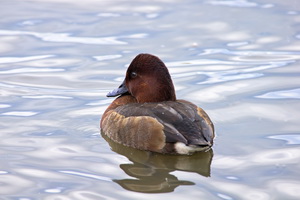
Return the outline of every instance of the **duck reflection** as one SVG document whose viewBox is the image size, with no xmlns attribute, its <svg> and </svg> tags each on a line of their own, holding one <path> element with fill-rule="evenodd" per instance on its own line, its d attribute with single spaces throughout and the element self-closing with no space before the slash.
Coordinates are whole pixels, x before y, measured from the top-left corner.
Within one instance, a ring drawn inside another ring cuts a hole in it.
<svg viewBox="0 0 300 200">
<path fill-rule="evenodd" d="M 135 179 L 129 179 L 113 180 L 127 190 L 146 193 L 161 193 L 172 192 L 177 187 L 181 185 L 194 185 L 194 183 L 190 181 L 180 180 L 175 176 L 169 173 L 177 170 L 182 171 L 195 172 L 203 176 L 208 177 L 210 176 L 210 167 L 213 155 L 213 151 L 211 150 L 207 152 L 199 152 L 191 156 L 175 155 L 166 155 L 134 149 L 115 143 L 102 133 L 103 138 L 107 141 L 114 152 L 126 156 L 133 163 L 129 164 L 121 164 L 120 167 L 125 173 L 134 178 Z"/>
</svg>

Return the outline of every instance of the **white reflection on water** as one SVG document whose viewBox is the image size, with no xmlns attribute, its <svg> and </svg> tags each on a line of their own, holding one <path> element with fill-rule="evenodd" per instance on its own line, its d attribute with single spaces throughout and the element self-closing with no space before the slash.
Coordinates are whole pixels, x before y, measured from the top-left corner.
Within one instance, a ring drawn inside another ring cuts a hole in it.
<svg viewBox="0 0 300 200">
<path fill-rule="evenodd" d="M 51 95 L 39 95 L 33 96 L 35 95 L 31 95 L 29 96 L 22 96 L 22 98 L 33 99 L 73 99 L 73 97 L 67 96 Z"/>
<path fill-rule="evenodd" d="M 49 193 L 60 193 L 63 191 L 61 190 L 65 188 L 59 187 L 57 188 L 53 188 L 45 189 L 44 192 Z"/>
<path fill-rule="evenodd" d="M 91 174 L 81 172 L 73 171 L 58 171 L 64 174 L 67 174 L 79 176 L 87 178 L 90 178 L 100 180 L 111 182 L 113 181 L 110 178 L 102 176 Z"/>
<path fill-rule="evenodd" d="M 266 63 L 276 61 L 293 61 L 300 58 L 300 54 L 299 52 L 289 51 L 234 51 L 226 49 L 204 49 L 203 52 L 199 53 L 199 55 L 208 55 L 217 54 L 234 55 L 239 57 L 230 57 L 228 58 L 229 60 L 246 61 L 259 64 L 261 62 Z M 241 63 L 236 63 L 239 64 L 243 64 Z"/>
<path fill-rule="evenodd" d="M 1 174 L 0 177 L 0 182 L 1 186 L 0 189 L 0 193 L 1 195 L 12 194 L 17 194 L 21 192 L 26 189 L 30 188 L 31 187 L 35 187 L 35 182 L 27 178 L 19 176 L 18 174 Z"/>
<path fill-rule="evenodd" d="M 216 195 L 222 199 L 227 200 L 232 200 L 233 198 L 224 194 L 219 193 Z"/>
<path fill-rule="evenodd" d="M 65 69 L 61 69 L 57 68 L 53 69 L 54 68 L 17 68 L 19 69 L 6 70 L 0 71 L 0 74 L 10 74 L 27 73 L 34 73 L 43 72 L 41 73 L 50 72 L 61 72 L 65 71 Z"/>
<path fill-rule="evenodd" d="M 228 43 L 227 46 L 232 47 L 243 46 L 249 44 L 249 42 L 245 41 L 241 42 L 236 42 Z"/>
<path fill-rule="evenodd" d="M 57 173 L 46 170 L 39 169 L 25 168 L 18 168 L 13 171 L 15 171 L 19 174 L 32 177 L 37 178 L 47 179 L 51 177 L 51 179 L 62 179 L 62 180 L 66 177 L 62 175 Z"/>
<path fill-rule="evenodd" d="M 300 88 L 296 88 L 298 89 L 287 90 L 283 90 L 279 91 L 270 92 L 260 95 L 256 96 L 257 98 L 270 99 L 300 99 Z"/>
<path fill-rule="evenodd" d="M 220 182 L 216 181 L 214 185 L 215 188 L 217 188 L 225 193 L 230 194 L 229 196 L 239 196 L 246 200 L 254 200 L 252 199 L 259 200 L 269 200 L 271 196 L 271 195 L 266 192 L 262 189 L 253 188 L 253 187 L 245 185 L 242 185 L 238 183 L 235 183 L 229 182 L 225 184 L 222 182 Z"/>
<path fill-rule="evenodd" d="M 220 112 L 218 116 L 216 116 L 216 121 L 233 122 L 233 121 L 245 119 L 249 117 L 254 117 L 257 119 L 271 120 L 275 123 L 281 122 L 281 123 L 285 122 L 289 122 L 291 126 L 292 125 L 296 125 L 300 116 L 300 112 L 296 113 L 294 112 L 294 108 L 284 108 L 277 105 L 264 104 L 246 103 L 240 103 L 240 104 L 229 106 L 225 108 L 221 108 L 217 110 Z M 220 115 L 220 113 L 230 113 L 230 115 Z M 243 112 L 240 111 L 243 110 Z M 293 113 L 293 115 L 290 114 Z"/>
<path fill-rule="evenodd" d="M 95 16 L 102 17 L 119 17 L 122 15 L 118 13 L 100 13 Z"/>
<path fill-rule="evenodd" d="M 108 60 L 110 60 L 122 57 L 122 55 L 118 54 L 116 55 L 110 55 L 98 56 L 94 56 L 95 59 L 99 61 Z"/>
<path fill-rule="evenodd" d="M 56 56 L 54 57 L 41 59 L 35 60 L 30 61 L 22 62 L 22 66 L 37 67 L 46 67 L 50 68 L 51 66 L 52 68 L 63 67 L 65 70 L 69 67 L 67 66 L 72 66 L 82 62 L 82 60 L 78 58 L 64 58 Z"/>
<path fill-rule="evenodd" d="M 8 104 L 0 104 L 0 108 L 8 108 L 12 106 Z"/>
<path fill-rule="evenodd" d="M 295 164 L 297 164 L 300 159 L 300 153 L 299 149 L 291 148 L 285 148 L 283 149 L 279 149 L 267 150 L 262 152 L 254 153 L 249 155 L 243 156 L 224 156 L 216 155 L 215 159 L 214 160 L 214 166 L 219 169 L 243 170 L 252 168 L 256 166 L 280 165 Z"/>
<path fill-rule="evenodd" d="M 231 81 L 237 80 L 252 79 L 260 77 L 266 75 L 263 71 L 276 68 L 283 67 L 287 66 L 293 63 L 300 58 L 299 54 L 295 52 L 272 52 L 250 51 L 230 51 L 226 49 L 206 49 L 200 55 L 211 55 L 218 54 L 235 55 L 230 57 L 229 57 L 228 61 L 220 60 L 206 60 L 208 59 L 191 60 L 172 62 L 167 62 L 166 65 L 170 67 L 170 71 L 174 73 L 173 77 L 188 77 L 194 75 L 205 75 L 207 78 L 197 84 L 212 84 Z M 209 71 L 207 69 L 198 67 L 195 73 L 195 68 L 186 66 L 195 66 L 193 65 L 202 66 L 212 66 L 212 70 L 214 65 L 232 66 L 232 69 L 226 69 L 222 70 L 218 69 Z M 206 95 L 202 95 L 202 97 L 206 97 L 208 95 L 206 92 Z M 215 89 L 210 91 L 216 91 Z"/>
<path fill-rule="evenodd" d="M 26 35 L 33 36 L 40 39 L 44 41 L 50 42 L 79 43 L 85 44 L 100 45 L 117 45 L 115 44 L 123 45 L 128 43 L 124 42 L 118 39 L 135 38 L 143 38 L 147 36 L 147 34 L 145 33 L 136 34 L 120 36 L 112 37 L 114 36 L 108 37 L 78 37 L 70 36 L 73 34 L 67 33 L 50 33 L 52 32 L 47 33 L 43 33 L 24 31 L 16 31 L 4 30 L 0 30 L 0 35 Z"/>
<path fill-rule="evenodd" d="M 269 183 L 269 187 L 278 191 L 284 195 L 290 196 L 291 198 L 300 199 L 300 195 L 299 191 L 300 181 L 281 180 L 280 180 L 276 181 L 272 181 Z M 284 197 L 283 197 L 284 199 L 286 198 Z"/>
<path fill-rule="evenodd" d="M 12 111 L 8 112 L 5 112 L 0 115 L 13 116 L 17 116 L 26 117 L 33 116 L 37 114 L 38 114 L 38 112 L 26 111 Z"/>
<path fill-rule="evenodd" d="M 300 134 L 279 134 L 281 135 L 268 136 L 267 138 L 282 140 L 286 141 L 288 145 L 289 144 L 292 145 L 296 144 L 300 144 Z"/>
<path fill-rule="evenodd" d="M 72 200 L 76 199 L 81 200 L 99 200 L 103 199 L 112 200 L 116 200 L 116 198 L 115 198 L 101 194 L 97 192 L 89 191 L 85 189 L 86 190 L 80 190 L 72 191 L 66 195 L 50 195 L 43 199 L 46 200 Z"/>
<path fill-rule="evenodd" d="M 210 0 L 206 1 L 207 4 L 218 5 L 222 5 L 236 7 L 256 7 L 258 4 L 254 2 L 252 2 L 245 0 L 229 0 L 223 1 L 225 0 L 221 1 L 223 0 L 219 1 Z"/>
<path fill-rule="evenodd" d="M 29 61 L 34 60 L 43 59 L 47 58 L 54 57 L 54 55 L 41 55 L 39 56 L 35 56 L 19 57 L 0 57 L 0 64 L 16 63 L 21 62 Z"/>
</svg>

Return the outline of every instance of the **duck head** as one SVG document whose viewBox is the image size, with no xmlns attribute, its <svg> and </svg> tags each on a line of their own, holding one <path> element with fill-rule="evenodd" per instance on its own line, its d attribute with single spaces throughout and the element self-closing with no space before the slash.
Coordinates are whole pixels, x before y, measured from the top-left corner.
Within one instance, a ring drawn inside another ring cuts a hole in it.
<svg viewBox="0 0 300 200">
<path fill-rule="evenodd" d="M 138 54 L 133 60 L 129 66 L 127 70 L 125 79 L 122 84 L 118 88 L 107 94 L 107 97 L 114 97 L 120 95 L 132 95 L 136 99 L 138 103 L 153 102 L 171 101 L 175 101 L 176 97 L 173 83 L 171 77 L 167 68 L 163 62 L 157 57 L 153 55 L 149 54 Z"/>
</svg>

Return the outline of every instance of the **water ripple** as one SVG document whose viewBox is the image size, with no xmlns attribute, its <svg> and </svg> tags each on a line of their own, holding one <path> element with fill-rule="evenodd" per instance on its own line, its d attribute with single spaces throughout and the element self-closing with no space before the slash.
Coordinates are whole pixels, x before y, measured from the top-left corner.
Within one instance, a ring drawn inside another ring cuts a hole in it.
<svg viewBox="0 0 300 200">
<path fill-rule="evenodd" d="M 40 56 L 35 56 L 19 57 L 0 57 L 0 64 L 16 63 L 20 62 L 29 61 L 35 60 L 48 58 L 56 56 L 54 55 L 38 55 Z M 1 36 L 1 32 L 0 30 L 0 34 Z"/>
<path fill-rule="evenodd" d="M 118 17 L 122 16 L 118 13 L 100 13 L 95 16 L 102 17 Z"/>
<path fill-rule="evenodd" d="M 280 135 L 268 136 L 267 138 L 282 140 L 286 141 L 288 145 L 289 144 L 300 144 L 300 134 L 287 134 L 285 135 L 284 134 Z"/>
<path fill-rule="evenodd" d="M 74 175 L 83 177 L 87 178 L 98 179 L 96 180 L 101 180 L 109 182 L 113 182 L 112 181 L 110 178 L 102 176 L 92 174 L 80 172 L 74 171 L 64 170 L 62 170 L 58 172 L 60 172 L 66 174 Z"/>
<path fill-rule="evenodd" d="M 56 188 L 52 188 L 46 189 L 43 191 L 46 193 L 50 193 L 54 194 L 57 193 L 61 193 L 64 188 L 60 187 Z"/>
<path fill-rule="evenodd" d="M 232 60 L 245 61 L 256 61 L 254 62 L 260 61 L 264 62 L 277 61 L 288 61 L 298 59 L 300 59 L 300 52 L 294 51 L 243 51 L 234 51 L 226 49 L 206 49 L 202 52 L 198 54 L 199 56 L 208 55 L 221 54 L 228 55 L 243 56 L 241 57 L 233 57 L 234 59 Z"/>
<path fill-rule="evenodd" d="M 37 114 L 38 114 L 38 112 L 26 111 L 12 111 L 10 112 L 6 112 L 1 114 L 1 115 L 12 116 L 27 117 L 33 116 Z"/>
<path fill-rule="evenodd" d="M 299 159 L 300 159 L 300 153 L 298 149 L 292 148 L 287 148 L 283 149 L 277 149 L 265 151 L 257 153 L 255 153 L 245 156 L 217 156 L 214 160 L 214 167 L 218 169 L 233 169 L 237 170 L 253 168 L 255 166 L 281 165 L 293 164 L 297 164 Z"/>
<path fill-rule="evenodd" d="M 7 108 L 12 106 L 8 104 L 0 104 L 0 108 Z"/>
<path fill-rule="evenodd" d="M 235 62 L 229 61 L 198 59 L 200 60 L 192 60 L 186 61 L 172 62 L 166 63 L 167 66 L 176 67 L 186 66 L 201 65 L 229 65 L 242 66 L 246 64 L 251 66 L 247 67 L 228 70 L 206 71 L 199 71 L 200 67 L 196 70 L 192 68 L 189 69 L 193 71 L 191 71 L 187 68 L 182 69 L 178 68 L 174 69 L 170 69 L 171 72 L 177 72 L 173 77 L 189 77 L 193 75 L 204 75 L 208 78 L 204 81 L 199 82 L 196 84 L 211 84 L 229 81 L 234 80 L 238 80 L 261 77 L 265 74 L 261 73 L 256 73 L 254 72 L 262 71 L 275 68 L 282 67 L 294 62 L 295 61 L 291 61 L 281 62 L 281 61 L 262 64 L 260 63 L 255 63 Z M 179 73 L 184 69 L 185 73 Z"/>
<path fill-rule="evenodd" d="M 118 54 L 114 55 L 111 55 L 97 56 L 92 57 L 99 61 L 108 60 L 114 59 L 122 57 L 122 55 Z"/>
<path fill-rule="evenodd" d="M 270 92 L 260 95 L 256 96 L 257 98 L 270 99 L 300 99 L 300 88 L 296 88 L 298 89 L 284 90 L 277 91 L 271 92 Z"/>
<path fill-rule="evenodd" d="M 18 69 L 4 70 L 0 71 L 0 74 L 11 74 L 28 73 L 35 73 L 40 72 L 44 73 L 49 72 L 60 72 L 65 71 L 65 69 L 55 68 L 57 69 L 49 68 L 18 68 Z"/>
<path fill-rule="evenodd" d="M 232 200 L 233 198 L 229 196 L 224 194 L 219 193 L 216 195 L 222 199 L 227 200 Z"/>
<path fill-rule="evenodd" d="M 252 2 L 245 0 L 231 0 L 221 1 L 223 0 L 216 1 L 212 0 L 210 1 L 206 1 L 207 4 L 216 5 L 220 5 L 234 7 L 254 7 L 258 6 L 258 4 L 254 2 Z"/>
<path fill-rule="evenodd" d="M 51 95 L 35 95 L 37 96 L 33 95 L 28 96 L 30 95 L 26 96 L 22 96 L 22 98 L 29 99 L 73 99 L 73 97 L 67 96 Z"/>
<path fill-rule="evenodd" d="M 288 199 L 287 196 L 292 197 L 290 198 L 300 199 L 299 187 L 300 183 L 299 181 L 281 180 L 275 181 L 275 180 L 270 183 L 271 187 L 275 189 L 285 196 L 286 197 L 282 199 Z"/>
<path fill-rule="evenodd" d="M 0 35 L 26 35 L 33 36 L 47 42 L 53 42 L 74 43 L 88 44 L 107 45 L 123 45 L 128 43 L 120 40 L 119 39 L 135 38 L 135 39 L 139 38 L 143 38 L 147 36 L 149 34 L 144 33 L 127 35 L 122 36 L 100 37 L 77 37 L 73 36 L 72 37 L 70 33 L 41 33 L 37 32 L 21 31 L 1 30 L 0 31 Z"/>
<path fill-rule="evenodd" d="M 166 65 L 170 67 L 170 71 L 175 73 L 174 77 L 188 77 L 196 75 L 204 75 L 208 78 L 196 84 L 211 84 L 236 80 L 250 79 L 260 77 L 265 75 L 263 71 L 270 69 L 282 67 L 289 65 L 296 62 L 296 60 L 300 59 L 300 52 L 274 51 L 233 51 L 226 49 L 206 49 L 197 55 L 201 56 L 205 56 L 217 54 L 226 55 L 233 55 L 231 56 L 227 56 L 227 60 L 215 59 L 202 59 L 190 60 L 171 62 L 167 62 Z M 202 66 L 198 67 L 195 66 Z M 215 70 L 214 65 L 216 68 Z"/>
</svg>

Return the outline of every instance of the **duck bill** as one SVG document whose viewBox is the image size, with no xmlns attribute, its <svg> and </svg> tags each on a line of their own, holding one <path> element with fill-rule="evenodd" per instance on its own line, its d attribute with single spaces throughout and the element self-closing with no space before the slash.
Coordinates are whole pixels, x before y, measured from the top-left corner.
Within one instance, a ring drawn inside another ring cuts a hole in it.
<svg viewBox="0 0 300 200">
<path fill-rule="evenodd" d="M 125 79 L 122 84 L 117 88 L 110 92 L 105 96 L 109 97 L 114 97 L 128 93 L 129 93 L 125 83 Z"/>
</svg>

